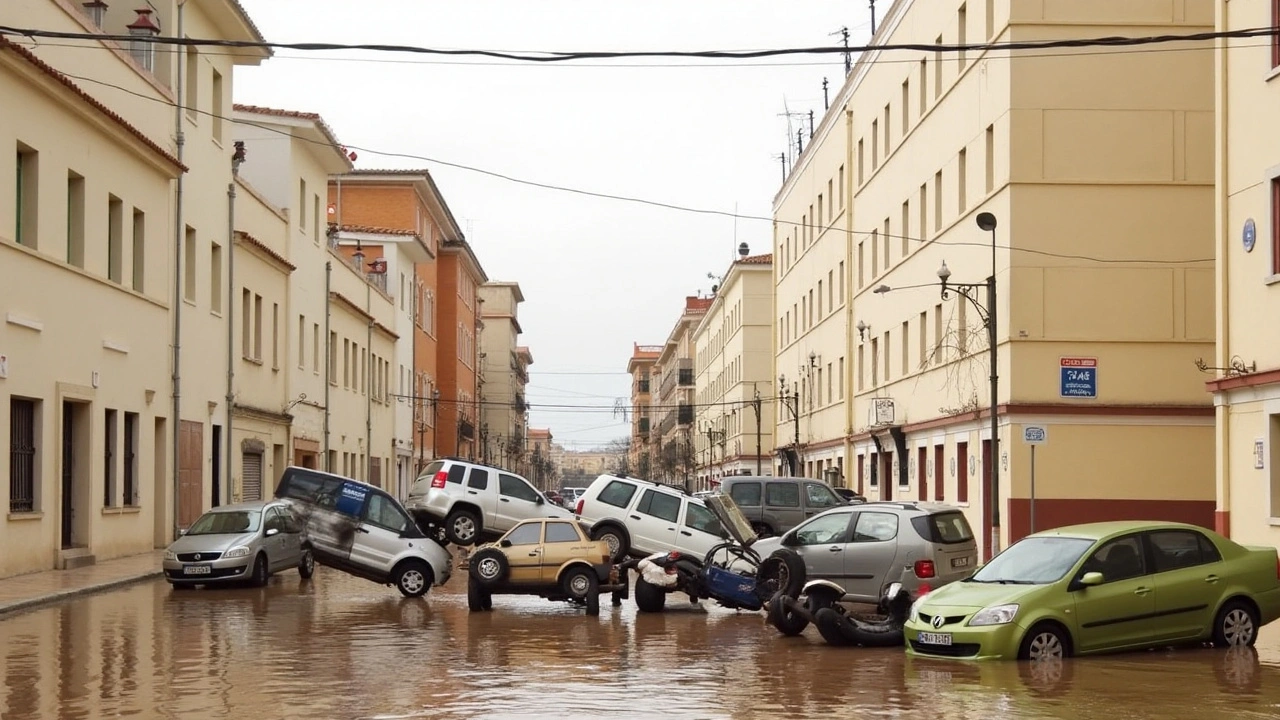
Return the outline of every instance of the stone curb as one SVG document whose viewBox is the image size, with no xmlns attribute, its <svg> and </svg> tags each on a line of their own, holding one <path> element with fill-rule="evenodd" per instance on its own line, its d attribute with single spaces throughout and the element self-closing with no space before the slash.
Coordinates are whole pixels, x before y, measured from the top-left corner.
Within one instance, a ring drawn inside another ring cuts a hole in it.
<svg viewBox="0 0 1280 720">
<path fill-rule="evenodd" d="M 115 589 L 163 576 L 163 571 L 158 568 L 153 570 L 138 573 L 82 587 L 61 590 L 31 598 L 0 604 L 0 619 L 62 601 Z"/>
</svg>

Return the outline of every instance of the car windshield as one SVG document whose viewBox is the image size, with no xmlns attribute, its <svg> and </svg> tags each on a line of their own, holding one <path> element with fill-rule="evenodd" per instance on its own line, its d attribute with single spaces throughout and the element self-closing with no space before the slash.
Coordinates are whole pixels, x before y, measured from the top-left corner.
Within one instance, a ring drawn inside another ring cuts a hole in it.
<svg viewBox="0 0 1280 720">
<path fill-rule="evenodd" d="M 1067 537 L 1031 537 L 1019 541 L 993 559 L 970 578 L 969 582 L 1012 584 L 1048 584 L 1060 580 L 1094 544 L 1095 540 Z"/>
<path fill-rule="evenodd" d="M 261 515 L 261 511 L 225 511 L 207 513 L 194 522 L 185 534 L 189 536 L 197 535 L 240 534 L 254 532 L 258 529 Z"/>
</svg>

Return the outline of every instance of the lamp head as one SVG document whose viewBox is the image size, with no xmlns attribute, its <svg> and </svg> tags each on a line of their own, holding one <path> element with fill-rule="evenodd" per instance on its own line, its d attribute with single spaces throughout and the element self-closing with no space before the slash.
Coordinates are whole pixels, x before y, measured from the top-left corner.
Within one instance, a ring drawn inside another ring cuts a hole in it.
<svg viewBox="0 0 1280 720">
<path fill-rule="evenodd" d="M 891 291 L 893 289 L 886 284 L 881 284 L 873 290 L 873 294 L 885 294 Z"/>
<path fill-rule="evenodd" d="M 951 272 L 946 264 L 944 259 L 941 266 L 937 271 L 937 275 L 944 284 L 948 281 L 951 275 Z"/>
<path fill-rule="evenodd" d="M 855 328 L 861 333 L 865 332 L 870 328 L 863 320 L 859 320 Z"/>
<path fill-rule="evenodd" d="M 982 212 L 977 215 L 976 222 L 979 228 L 989 232 L 995 230 L 997 226 L 997 219 L 991 212 Z"/>
</svg>

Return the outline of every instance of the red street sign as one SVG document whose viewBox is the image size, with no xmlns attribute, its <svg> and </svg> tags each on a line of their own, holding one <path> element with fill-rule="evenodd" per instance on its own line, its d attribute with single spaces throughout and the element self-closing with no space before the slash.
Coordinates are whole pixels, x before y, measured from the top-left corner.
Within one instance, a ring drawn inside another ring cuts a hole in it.
<svg viewBox="0 0 1280 720">
<path fill-rule="evenodd" d="M 1097 358 L 1083 357 L 1062 357 L 1060 360 L 1060 367 L 1081 367 L 1086 368 L 1097 367 Z"/>
</svg>

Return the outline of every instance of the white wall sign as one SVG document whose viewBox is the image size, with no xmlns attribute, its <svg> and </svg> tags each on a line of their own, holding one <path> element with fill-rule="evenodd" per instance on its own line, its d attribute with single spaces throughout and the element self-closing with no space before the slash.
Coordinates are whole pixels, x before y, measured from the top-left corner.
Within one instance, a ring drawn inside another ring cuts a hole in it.
<svg viewBox="0 0 1280 720">
<path fill-rule="evenodd" d="M 0 354 L 0 379 L 6 379 L 8 375 L 8 359 L 7 355 Z"/>
<path fill-rule="evenodd" d="M 1254 465 L 1255 469 L 1261 469 L 1265 468 L 1264 453 L 1265 444 L 1263 439 L 1255 439 L 1254 444 Z"/>
<path fill-rule="evenodd" d="M 1023 438 L 1025 443 L 1033 445 L 1043 444 L 1047 443 L 1047 428 L 1042 426 L 1027 425 L 1023 427 Z"/>
</svg>

